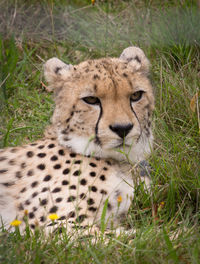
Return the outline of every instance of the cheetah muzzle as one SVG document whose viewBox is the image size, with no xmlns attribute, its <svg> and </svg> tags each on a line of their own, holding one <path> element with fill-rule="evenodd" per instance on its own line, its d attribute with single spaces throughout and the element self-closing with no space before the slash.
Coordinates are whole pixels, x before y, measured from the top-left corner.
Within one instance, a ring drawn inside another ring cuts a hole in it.
<svg viewBox="0 0 200 264">
<path fill-rule="evenodd" d="M 48 91 L 54 91 L 55 107 L 50 126 L 45 130 L 45 136 L 42 140 L 21 147 L 7 148 L 0 151 L 0 214 L 4 227 L 11 229 L 10 224 L 15 218 L 22 221 L 20 228 L 22 232 L 25 227 L 25 216 L 30 227 L 33 231 L 37 226 L 42 228 L 46 231 L 51 231 L 62 226 L 70 231 L 78 227 L 84 229 L 89 226 L 99 227 L 103 208 L 107 202 L 106 219 L 107 227 L 118 225 L 121 216 L 126 215 L 134 195 L 134 185 L 138 174 L 131 169 L 140 164 L 145 165 L 139 177 L 149 185 L 147 166 L 145 162 L 152 149 L 153 138 L 151 128 L 151 118 L 154 107 L 154 101 L 153 90 L 148 77 L 149 73 L 149 62 L 142 50 L 136 47 L 129 47 L 123 51 L 119 58 L 106 58 L 85 61 L 76 66 L 68 65 L 56 58 L 49 59 L 44 66 L 44 73 L 48 86 Z M 55 213 L 57 218 L 54 222 L 48 217 Z"/>
</svg>

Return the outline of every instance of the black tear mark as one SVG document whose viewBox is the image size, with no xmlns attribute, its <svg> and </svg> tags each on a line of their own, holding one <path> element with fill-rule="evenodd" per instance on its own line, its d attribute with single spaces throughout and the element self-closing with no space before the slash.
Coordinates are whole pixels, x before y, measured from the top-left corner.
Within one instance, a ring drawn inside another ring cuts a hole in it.
<svg viewBox="0 0 200 264">
<path fill-rule="evenodd" d="M 56 67 L 55 71 L 54 71 L 57 75 L 58 73 L 62 68 L 60 67 Z"/>
<path fill-rule="evenodd" d="M 140 128 L 140 134 L 137 140 L 137 144 L 138 143 L 140 138 L 142 134 L 142 128 L 138 117 L 136 113 L 133 108 L 132 103 L 131 105 L 131 101 L 130 100 L 130 105 L 131 109 L 135 116 L 139 124 Z"/>
<path fill-rule="evenodd" d="M 101 145 L 101 142 L 98 136 L 98 126 L 101 118 L 103 114 L 103 112 L 102 108 L 101 103 L 99 103 L 100 111 L 99 117 L 96 124 L 95 129 L 95 141 L 94 141 L 97 145 Z"/>
</svg>

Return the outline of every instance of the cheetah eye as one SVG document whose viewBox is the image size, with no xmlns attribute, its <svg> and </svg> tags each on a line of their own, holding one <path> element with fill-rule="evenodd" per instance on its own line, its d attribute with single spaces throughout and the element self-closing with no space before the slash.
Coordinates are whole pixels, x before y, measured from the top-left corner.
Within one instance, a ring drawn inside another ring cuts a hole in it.
<svg viewBox="0 0 200 264">
<path fill-rule="evenodd" d="M 82 98 L 82 100 L 88 104 L 96 105 L 100 104 L 100 101 L 97 97 L 90 96 Z"/>
<path fill-rule="evenodd" d="M 144 92 L 145 91 L 139 90 L 141 91 L 138 91 L 132 94 L 130 98 L 130 99 L 132 102 L 136 102 L 140 100 L 141 99 Z"/>
</svg>

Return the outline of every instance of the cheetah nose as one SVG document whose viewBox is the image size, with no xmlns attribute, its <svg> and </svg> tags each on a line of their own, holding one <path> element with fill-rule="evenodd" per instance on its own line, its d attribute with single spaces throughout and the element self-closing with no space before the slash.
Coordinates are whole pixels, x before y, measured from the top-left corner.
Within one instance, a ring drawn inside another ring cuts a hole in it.
<svg viewBox="0 0 200 264">
<path fill-rule="evenodd" d="M 111 125 L 108 127 L 120 137 L 123 138 L 125 138 L 130 131 L 133 127 L 133 124 L 129 123 L 130 124 L 117 124 Z"/>
</svg>

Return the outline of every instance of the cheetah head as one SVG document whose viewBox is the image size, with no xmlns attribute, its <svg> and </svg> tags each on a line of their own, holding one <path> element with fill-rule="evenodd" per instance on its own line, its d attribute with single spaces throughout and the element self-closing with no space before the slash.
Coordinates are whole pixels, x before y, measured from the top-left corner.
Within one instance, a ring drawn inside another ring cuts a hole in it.
<svg viewBox="0 0 200 264">
<path fill-rule="evenodd" d="M 47 61 L 44 66 L 44 75 L 49 85 L 48 89 L 54 91 L 55 99 L 55 108 L 52 120 L 52 126 L 55 130 L 57 139 L 62 146 L 69 148 L 73 151 L 85 155 L 92 155 L 97 157 L 110 158 L 118 160 L 128 160 L 135 163 L 144 159 L 151 152 L 153 138 L 151 130 L 151 117 L 154 106 L 154 99 L 152 86 L 148 78 L 149 68 L 149 62 L 144 53 L 140 48 L 134 47 L 129 47 L 124 50 L 119 58 L 105 58 L 85 61 L 75 66 L 66 64 L 56 58 L 52 58 Z"/>
</svg>

